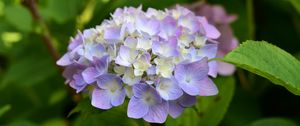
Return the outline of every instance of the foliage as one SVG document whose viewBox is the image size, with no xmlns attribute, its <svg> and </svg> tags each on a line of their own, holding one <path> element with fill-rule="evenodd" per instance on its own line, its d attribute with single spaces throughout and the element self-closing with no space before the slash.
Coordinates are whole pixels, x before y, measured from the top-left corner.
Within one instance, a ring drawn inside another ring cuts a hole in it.
<svg viewBox="0 0 300 126">
<path fill-rule="evenodd" d="M 300 79 L 298 76 L 300 73 L 300 62 L 295 58 L 288 53 L 282 50 L 277 47 L 265 42 L 246 41 L 237 48 L 225 56 L 224 60 L 249 71 L 257 74 L 266 78 L 267 78 L 276 84 L 282 85 L 295 94 L 300 95 Z M 262 55 L 266 53 L 268 55 Z"/>
</svg>

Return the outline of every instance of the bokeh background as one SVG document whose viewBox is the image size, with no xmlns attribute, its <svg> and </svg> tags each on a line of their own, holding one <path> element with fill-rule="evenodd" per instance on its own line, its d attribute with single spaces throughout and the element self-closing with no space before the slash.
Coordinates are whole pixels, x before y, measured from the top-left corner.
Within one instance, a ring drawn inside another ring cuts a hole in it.
<svg viewBox="0 0 300 126">
<path fill-rule="evenodd" d="M 150 7 L 158 9 L 162 9 L 170 7 L 176 4 L 192 4 L 198 1 L 193 0 L 36 0 L 37 6 L 37 10 L 40 14 L 40 18 L 34 18 L 29 10 L 24 5 L 24 1 L 20 0 L 0 0 L 0 125 L 19 126 L 58 126 L 81 125 L 113 126 L 122 125 L 159 125 L 146 123 L 141 120 L 127 119 L 125 106 L 107 111 L 102 111 L 91 107 L 88 100 L 81 98 L 66 86 L 59 70 L 56 66 L 53 56 L 49 51 L 45 42 L 45 34 L 52 42 L 53 47 L 61 54 L 65 52 L 70 37 L 75 35 L 77 30 L 81 30 L 99 25 L 104 19 L 109 18 L 110 14 L 118 7 L 142 5 L 144 10 Z M 237 19 L 232 25 L 235 35 L 241 43 L 246 40 L 265 40 L 285 50 L 300 59 L 300 0 L 206 0 L 205 2 L 224 6 L 228 13 L 237 15 Z M 269 81 L 263 78 L 240 69 L 238 69 L 234 75 L 235 85 L 234 94 L 229 107 L 224 117 L 219 125 L 224 126 L 234 126 L 257 125 L 256 121 L 259 120 L 269 118 L 275 119 L 280 118 L 287 126 L 300 124 L 300 97 L 292 94 L 282 87 L 274 85 Z M 193 125 L 192 123 L 182 123 L 187 126 Z M 219 114 L 216 110 L 215 114 Z M 275 122 L 272 126 L 276 126 Z"/>
</svg>

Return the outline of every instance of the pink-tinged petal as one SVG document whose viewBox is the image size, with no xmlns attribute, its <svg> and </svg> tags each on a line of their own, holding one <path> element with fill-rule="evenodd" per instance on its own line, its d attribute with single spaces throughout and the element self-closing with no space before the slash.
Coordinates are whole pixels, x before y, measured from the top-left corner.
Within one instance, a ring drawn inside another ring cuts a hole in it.
<svg viewBox="0 0 300 126">
<path fill-rule="evenodd" d="M 120 40 L 121 39 L 120 28 L 108 28 L 106 29 L 105 29 L 103 38 L 107 40 Z"/>
<path fill-rule="evenodd" d="M 190 107 L 196 103 L 196 97 L 195 96 L 191 96 L 185 93 L 177 100 L 180 105 L 184 107 Z"/>
<path fill-rule="evenodd" d="M 172 118 L 177 118 L 180 114 L 181 116 L 182 111 L 183 113 L 184 108 L 176 101 L 169 101 L 169 113 Z"/>
<path fill-rule="evenodd" d="M 62 66 L 67 66 L 73 63 L 74 63 L 72 59 L 70 58 L 69 53 L 67 53 L 63 55 L 56 63 L 57 65 Z"/>
<path fill-rule="evenodd" d="M 93 67 L 89 67 L 85 69 L 82 73 L 83 78 L 86 83 L 90 84 L 96 81 L 96 77 L 100 76 L 99 75 L 97 70 Z"/>
<path fill-rule="evenodd" d="M 216 95 L 218 94 L 218 90 L 216 86 L 212 80 L 209 78 L 208 77 L 204 78 L 202 81 L 201 79 L 200 86 L 200 90 L 199 95 L 202 96 L 209 96 Z"/>
<path fill-rule="evenodd" d="M 132 96 L 129 102 L 127 112 L 128 117 L 137 119 L 140 118 L 141 118 L 147 114 L 149 110 L 149 106 L 143 103 L 143 101 L 141 99 L 137 98 L 134 96 Z"/>
<path fill-rule="evenodd" d="M 124 103 L 126 93 L 124 88 L 122 89 L 121 89 L 114 91 L 111 97 L 111 104 L 114 106 L 118 106 L 122 104 L 123 104 L 123 101 Z"/>
<path fill-rule="evenodd" d="M 166 100 L 174 100 L 180 97 L 183 93 L 183 92 L 179 86 L 178 85 L 175 79 L 161 78 L 160 78 L 157 84 L 156 89 L 162 98 Z"/>
<path fill-rule="evenodd" d="M 208 23 L 205 17 L 198 17 L 198 18 L 201 23 L 203 28 L 204 28 L 206 37 L 213 39 L 218 39 L 216 38 L 220 37 L 221 33 L 217 30 L 217 28 L 212 25 Z"/>
<path fill-rule="evenodd" d="M 227 76 L 232 75 L 235 71 L 236 69 L 234 65 L 228 63 L 222 62 L 218 62 L 218 72 L 220 75 Z"/>
<path fill-rule="evenodd" d="M 209 75 L 215 78 L 216 76 L 217 78 L 218 70 L 218 65 L 217 61 L 211 61 L 208 63 L 209 69 L 208 75 Z"/>
<path fill-rule="evenodd" d="M 112 108 L 112 106 L 110 102 L 111 99 L 110 98 L 107 91 L 105 90 L 95 88 L 92 93 L 92 97 L 91 104 L 95 107 L 102 109 L 108 109 Z"/>
<path fill-rule="evenodd" d="M 145 120 L 152 123 L 161 123 L 165 122 L 166 119 L 168 114 L 169 107 L 167 102 L 165 101 L 162 102 L 162 103 L 155 105 L 154 105 L 150 107 L 148 113 L 142 118 Z"/>
<path fill-rule="evenodd" d="M 228 15 L 222 6 L 216 5 L 212 6 L 210 6 L 213 11 L 213 14 L 211 14 L 215 16 L 213 16 L 214 18 L 214 22 L 221 24 L 228 24 L 236 20 L 238 18 L 234 15 Z"/>
</svg>

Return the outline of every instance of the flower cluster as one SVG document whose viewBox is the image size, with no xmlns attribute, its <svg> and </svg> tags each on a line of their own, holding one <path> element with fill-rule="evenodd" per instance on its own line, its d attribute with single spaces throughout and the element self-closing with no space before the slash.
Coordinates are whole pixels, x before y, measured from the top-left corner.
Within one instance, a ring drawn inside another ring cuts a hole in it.
<svg viewBox="0 0 300 126">
<path fill-rule="evenodd" d="M 150 8 L 145 12 L 142 11 L 141 7 L 137 8 L 130 7 L 116 10 L 112 15 L 111 19 L 103 21 L 101 25 L 79 32 L 71 41 L 68 47 L 68 51 L 61 59 L 57 61 L 57 64 L 65 67 L 63 74 L 68 84 L 78 92 L 84 91 L 88 87 L 92 87 L 91 94 L 91 104 L 95 107 L 102 109 L 109 109 L 115 106 L 121 105 L 126 97 L 130 98 L 127 113 L 128 117 L 135 118 L 142 118 L 148 122 L 163 123 L 169 115 L 174 118 L 178 117 L 185 108 L 193 105 L 196 101 L 196 96 L 205 96 L 216 95 L 219 91 L 209 76 L 213 77 L 217 77 L 217 61 L 208 61 L 217 56 L 218 45 L 215 40 L 220 36 L 220 33 L 213 25 L 209 24 L 205 17 L 197 16 L 192 12 L 185 8 L 179 6 L 175 9 L 161 11 Z"/>
<path fill-rule="evenodd" d="M 228 15 L 223 7 L 219 5 L 211 5 L 203 2 L 199 2 L 190 5 L 186 5 L 186 7 L 192 11 L 197 15 L 204 16 L 206 17 L 209 23 L 216 26 L 216 28 L 220 31 L 221 35 L 221 36 L 215 40 L 219 42 L 218 47 L 217 57 L 224 57 L 224 55 L 228 53 L 232 50 L 237 47 L 239 42 L 238 41 L 234 36 L 233 32 L 229 24 L 233 22 L 238 18 L 234 15 Z M 234 73 L 235 69 L 234 65 L 222 62 L 218 62 L 218 74 L 223 75 L 230 75 Z"/>
</svg>

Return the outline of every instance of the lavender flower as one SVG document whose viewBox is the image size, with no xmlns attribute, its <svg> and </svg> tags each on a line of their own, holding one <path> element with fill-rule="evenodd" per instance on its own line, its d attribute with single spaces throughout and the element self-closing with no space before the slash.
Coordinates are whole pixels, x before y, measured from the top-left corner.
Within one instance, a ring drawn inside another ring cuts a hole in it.
<svg viewBox="0 0 300 126">
<path fill-rule="evenodd" d="M 162 123 L 165 121 L 168 114 L 168 106 L 167 102 L 163 100 L 154 88 L 149 85 L 142 83 L 141 83 L 133 86 L 133 97 L 131 97 L 131 98 L 128 105 L 128 117 L 135 118 L 142 118 L 147 121 L 150 122 Z"/>
<path fill-rule="evenodd" d="M 179 116 L 185 108 L 193 105 L 196 101 L 196 96 L 204 96 L 215 95 L 219 92 L 210 77 L 216 77 L 217 65 L 216 61 L 209 61 L 217 56 L 217 45 L 214 40 L 220 36 L 220 32 L 211 24 L 207 20 L 205 17 L 197 16 L 186 8 L 178 6 L 176 9 L 161 11 L 150 8 L 144 13 L 141 8 L 126 7 L 117 9 L 112 15 L 112 19 L 103 21 L 101 25 L 83 31 L 78 33 L 75 38 L 72 38 L 68 48 L 68 52 L 56 63 L 65 67 L 64 75 L 66 82 L 79 93 L 83 91 L 91 93 L 91 104 L 100 109 L 108 109 L 122 104 L 126 96 L 130 99 L 127 112 L 129 118 L 142 118 L 148 122 L 159 123 L 163 123 L 169 114 L 175 118 Z"/>
</svg>

